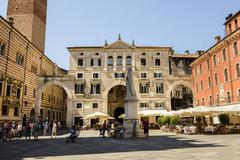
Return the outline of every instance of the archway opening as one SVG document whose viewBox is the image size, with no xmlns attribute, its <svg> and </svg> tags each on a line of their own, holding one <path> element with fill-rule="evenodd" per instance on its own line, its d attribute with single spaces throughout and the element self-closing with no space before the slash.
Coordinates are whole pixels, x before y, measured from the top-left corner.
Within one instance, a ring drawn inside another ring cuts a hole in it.
<svg viewBox="0 0 240 160">
<path fill-rule="evenodd" d="M 170 97 L 171 95 L 171 106 L 172 110 L 177 110 L 193 107 L 193 96 L 192 89 L 187 87 L 188 86 L 182 85 L 179 85 L 175 86 L 171 92 Z"/>
<path fill-rule="evenodd" d="M 124 114 L 124 107 L 126 91 L 126 87 L 122 85 L 118 85 L 114 87 L 108 92 L 108 114 L 113 117 L 118 121 L 122 121 L 122 119 L 118 117 L 122 114 Z"/>
<path fill-rule="evenodd" d="M 32 110 L 31 108 L 30 115 L 30 121 L 36 120 L 35 119 L 35 113 L 36 115 L 34 107 Z"/>
</svg>

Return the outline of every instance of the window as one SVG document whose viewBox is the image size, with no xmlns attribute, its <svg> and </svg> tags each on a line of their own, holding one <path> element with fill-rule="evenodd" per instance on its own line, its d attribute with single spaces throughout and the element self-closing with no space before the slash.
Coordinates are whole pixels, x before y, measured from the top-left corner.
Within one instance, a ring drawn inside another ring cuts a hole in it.
<svg viewBox="0 0 240 160">
<path fill-rule="evenodd" d="M 82 67 L 83 65 L 84 67 L 84 60 L 82 59 L 78 59 L 78 66 Z"/>
<path fill-rule="evenodd" d="M 11 96 L 11 88 L 12 90 L 11 84 L 7 84 L 6 96 L 9 97 Z"/>
<path fill-rule="evenodd" d="M 101 55 L 97 52 L 97 53 L 94 54 L 97 56 Z"/>
<path fill-rule="evenodd" d="M 195 76 L 197 76 L 197 67 L 193 68 L 195 69 Z"/>
<path fill-rule="evenodd" d="M 132 64 L 132 60 L 131 56 L 127 56 L 126 59 L 126 66 L 131 66 Z"/>
<path fill-rule="evenodd" d="M 0 55 L 4 55 L 5 51 L 5 44 L 2 42 L 0 42 Z"/>
<path fill-rule="evenodd" d="M 212 106 L 212 96 L 209 96 L 209 105 Z"/>
<path fill-rule="evenodd" d="M 236 41 L 233 45 L 234 53 L 236 55 L 238 55 L 238 46 Z"/>
<path fill-rule="evenodd" d="M 211 79 L 209 75 L 208 78 L 208 87 L 211 87 Z"/>
<path fill-rule="evenodd" d="M 92 107 L 93 109 L 97 109 L 98 107 L 98 103 L 92 103 Z"/>
<path fill-rule="evenodd" d="M 7 105 L 3 105 L 2 108 L 2 114 L 3 116 L 7 116 L 8 114 L 8 106 Z"/>
<path fill-rule="evenodd" d="M 108 57 L 108 63 L 107 61 L 108 66 L 113 66 L 113 57 L 111 56 Z"/>
<path fill-rule="evenodd" d="M 160 102 L 162 103 L 155 103 L 155 108 L 164 108 L 165 105 L 164 102 Z"/>
<path fill-rule="evenodd" d="M 96 66 L 94 67 L 98 66 L 101 66 L 101 59 L 91 59 L 91 66 Z"/>
<path fill-rule="evenodd" d="M 222 52 L 222 55 L 223 61 L 226 61 L 226 49 L 224 48 Z"/>
<path fill-rule="evenodd" d="M 115 73 L 115 78 L 125 78 L 125 73 Z"/>
<path fill-rule="evenodd" d="M 37 72 L 38 68 L 36 66 L 32 65 L 31 66 L 31 72 L 37 74 Z"/>
<path fill-rule="evenodd" d="M 224 71 L 224 77 L 225 81 L 228 81 L 228 70 L 226 68 Z"/>
<path fill-rule="evenodd" d="M 220 102 L 219 94 L 217 94 L 216 97 L 216 104 L 219 104 Z"/>
<path fill-rule="evenodd" d="M 84 78 L 84 74 L 82 73 L 77 73 L 77 79 L 83 79 Z"/>
<path fill-rule="evenodd" d="M 20 99 L 21 95 L 21 88 L 17 88 L 17 94 L 16 95 L 17 99 Z"/>
<path fill-rule="evenodd" d="M 161 84 L 156 84 L 156 91 L 157 95 L 159 93 L 164 93 L 164 88 L 163 83 L 159 83 Z"/>
<path fill-rule="evenodd" d="M 148 108 L 149 107 L 149 103 L 140 103 L 139 107 L 142 108 Z"/>
<path fill-rule="evenodd" d="M 140 83 L 142 84 L 139 84 L 140 89 L 139 89 L 141 94 L 147 94 L 148 92 L 149 87 L 148 84 L 144 83 Z"/>
<path fill-rule="evenodd" d="M 204 98 L 202 98 L 202 104 L 204 107 Z"/>
<path fill-rule="evenodd" d="M 25 85 L 24 88 L 24 94 L 26 97 L 27 93 L 27 85 Z"/>
<path fill-rule="evenodd" d="M 94 78 L 92 79 L 99 79 L 99 73 L 93 73 L 92 77 Z"/>
<path fill-rule="evenodd" d="M 146 59 L 141 59 L 141 66 L 146 66 Z"/>
<path fill-rule="evenodd" d="M 154 78 L 157 79 L 158 79 L 162 78 L 162 73 L 158 72 L 155 72 L 154 74 Z"/>
<path fill-rule="evenodd" d="M 34 87 L 33 92 L 33 98 L 35 98 L 36 93 L 36 89 Z"/>
<path fill-rule="evenodd" d="M 236 74 L 238 79 L 240 76 L 240 65 L 238 64 L 236 64 L 236 69 L 235 67 L 236 70 Z"/>
<path fill-rule="evenodd" d="M 18 116 L 18 115 L 19 111 L 18 113 L 19 108 L 18 107 L 14 107 L 14 116 Z"/>
<path fill-rule="evenodd" d="M 237 100 L 239 103 L 240 99 L 240 89 L 238 89 L 237 92 Z"/>
<path fill-rule="evenodd" d="M 198 98 L 197 103 L 198 107 L 200 104 L 200 100 Z"/>
<path fill-rule="evenodd" d="M 158 53 L 156 53 L 157 56 L 161 56 L 160 55 L 159 51 Z"/>
<path fill-rule="evenodd" d="M 4 82 L 0 81 L 0 95 L 2 95 L 2 89 L 3 83 Z"/>
<path fill-rule="evenodd" d="M 118 56 L 117 59 L 117 66 L 122 66 L 123 62 L 122 64 L 122 56 Z"/>
<path fill-rule="evenodd" d="M 229 35 L 232 31 L 232 27 L 230 23 L 228 27 L 229 29 Z"/>
<path fill-rule="evenodd" d="M 200 74 L 202 74 L 202 64 L 200 64 Z"/>
<path fill-rule="evenodd" d="M 202 79 L 200 83 L 201 87 L 201 90 L 203 90 L 203 83 Z"/>
<path fill-rule="evenodd" d="M 51 99 L 51 95 L 49 93 L 48 97 L 48 101 L 49 103 Z"/>
<path fill-rule="evenodd" d="M 147 73 L 143 72 L 145 73 L 140 73 L 140 77 L 143 79 L 146 79 L 147 77 Z"/>
<path fill-rule="evenodd" d="M 19 65 L 23 66 L 24 64 L 24 56 L 18 53 L 17 52 L 16 59 L 16 63 Z"/>
<path fill-rule="evenodd" d="M 147 54 L 145 53 L 140 54 L 143 56 L 144 56 Z"/>
<path fill-rule="evenodd" d="M 198 83 L 196 83 L 196 92 L 198 92 Z"/>
<path fill-rule="evenodd" d="M 216 86 L 218 83 L 218 76 L 216 72 L 214 75 L 215 83 Z"/>
<path fill-rule="evenodd" d="M 236 18 L 235 21 L 235 28 L 238 29 L 238 22 Z"/>
<path fill-rule="evenodd" d="M 215 54 L 213 57 L 213 62 L 215 67 L 217 63 L 216 56 Z"/>
<path fill-rule="evenodd" d="M 44 100 L 44 93 L 42 93 L 41 100 Z"/>
<path fill-rule="evenodd" d="M 84 94 L 84 84 L 83 83 L 81 84 L 75 84 L 75 94 Z"/>
<path fill-rule="evenodd" d="M 207 68 L 209 71 L 210 67 L 210 62 L 208 58 L 207 60 Z"/>
<path fill-rule="evenodd" d="M 83 109 L 83 103 L 82 102 L 78 102 L 77 104 L 76 102 L 76 108 L 79 109 Z"/>
<path fill-rule="evenodd" d="M 100 94 L 100 84 L 91 84 L 91 94 Z"/>
<path fill-rule="evenodd" d="M 227 92 L 227 103 L 231 103 L 231 97 L 230 92 Z"/>
<path fill-rule="evenodd" d="M 161 66 L 161 62 L 160 59 L 155 59 L 155 66 Z"/>
</svg>

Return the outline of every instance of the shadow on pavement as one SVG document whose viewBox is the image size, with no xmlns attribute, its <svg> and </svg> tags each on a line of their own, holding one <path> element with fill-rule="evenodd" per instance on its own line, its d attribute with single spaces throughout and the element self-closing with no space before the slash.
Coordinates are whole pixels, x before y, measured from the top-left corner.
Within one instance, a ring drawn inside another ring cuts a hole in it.
<svg viewBox="0 0 240 160">
<path fill-rule="evenodd" d="M 173 149 L 188 148 L 213 147 L 222 147 L 221 145 L 211 144 L 200 144 L 201 142 L 193 140 L 185 139 L 180 138 L 182 137 L 174 136 L 163 135 L 161 136 L 152 136 L 147 139 L 118 139 L 95 137 L 80 137 L 80 141 L 77 143 L 65 143 L 65 138 L 51 139 L 41 139 L 38 141 L 25 142 L 24 140 L 16 140 L 4 142 L 0 142 L 0 160 L 9 159 L 20 159 L 36 157 L 39 159 L 42 157 L 55 156 L 78 155 L 90 154 L 111 153 L 123 152 L 142 151 L 160 151 Z"/>
</svg>

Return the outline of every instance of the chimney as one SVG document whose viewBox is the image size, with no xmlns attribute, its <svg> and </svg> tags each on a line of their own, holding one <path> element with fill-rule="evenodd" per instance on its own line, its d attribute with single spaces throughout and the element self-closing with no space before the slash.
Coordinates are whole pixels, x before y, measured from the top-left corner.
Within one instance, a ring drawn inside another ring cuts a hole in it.
<svg viewBox="0 0 240 160">
<path fill-rule="evenodd" d="M 220 42 L 221 40 L 221 36 L 217 35 L 215 38 L 216 43 Z"/>
</svg>

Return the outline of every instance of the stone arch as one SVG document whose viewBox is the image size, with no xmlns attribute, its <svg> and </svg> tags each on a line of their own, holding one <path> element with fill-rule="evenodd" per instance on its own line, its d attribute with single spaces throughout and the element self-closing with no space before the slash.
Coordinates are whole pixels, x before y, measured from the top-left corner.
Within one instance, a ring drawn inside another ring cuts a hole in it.
<svg viewBox="0 0 240 160">
<path fill-rule="evenodd" d="M 185 86 L 191 90 L 193 94 L 194 89 L 193 91 L 193 86 L 194 88 L 193 84 L 191 82 L 183 80 L 178 80 L 180 81 L 176 81 L 172 83 L 168 83 L 167 85 L 168 87 L 166 93 L 166 100 L 167 98 L 166 105 L 168 110 L 171 110 L 171 91 L 176 87 L 179 85 L 181 85 Z"/>
<path fill-rule="evenodd" d="M 68 97 L 67 112 L 68 112 L 66 116 L 67 120 L 67 125 L 70 126 L 71 126 L 72 122 L 72 117 L 71 113 L 72 113 L 71 103 L 72 105 L 71 101 L 74 97 L 74 93 L 73 95 L 72 93 L 65 83 L 62 82 L 57 80 L 52 80 L 45 83 L 40 86 L 39 87 L 36 94 L 36 101 L 35 110 L 36 112 L 35 119 L 38 119 L 40 114 L 41 98 L 42 93 L 44 90 L 45 89 L 50 86 L 55 85 L 62 87 L 66 93 Z M 51 114 L 53 113 L 50 113 L 50 116 L 52 116 Z"/>
<path fill-rule="evenodd" d="M 107 85 L 103 93 L 103 97 L 105 100 L 108 96 L 109 91 L 114 87 L 119 85 L 126 86 L 126 82 L 124 81 L 116 81 L 112 83 L 109 83 L 108 87 Z"/>
</svg>

